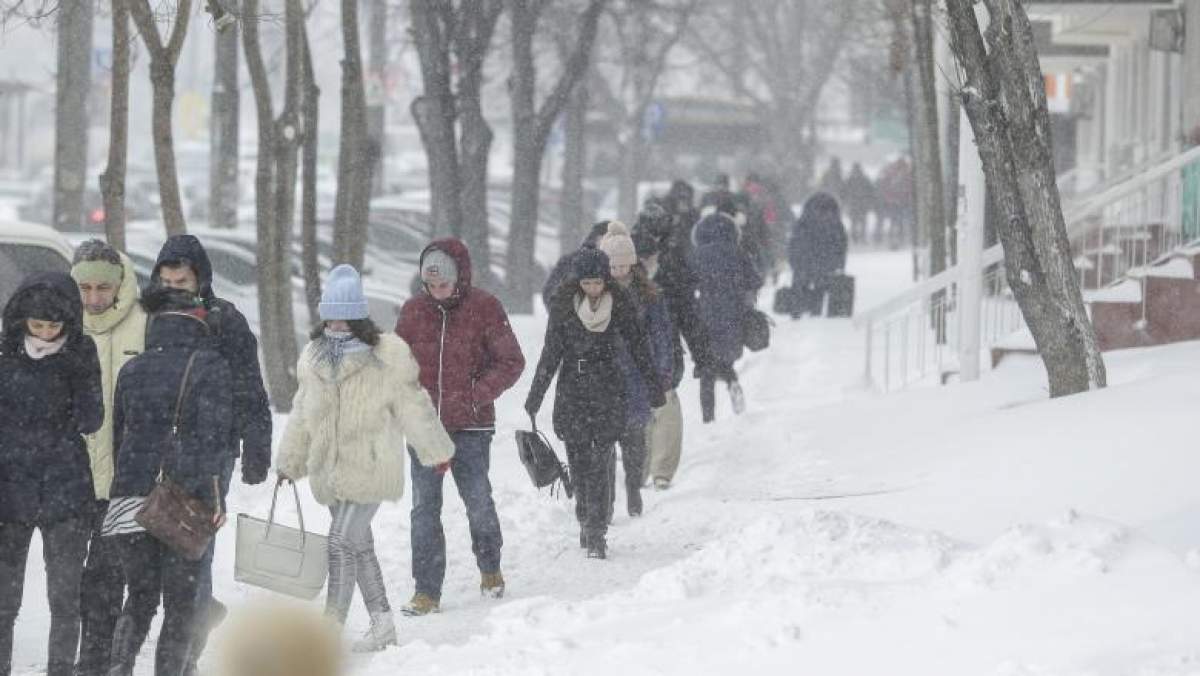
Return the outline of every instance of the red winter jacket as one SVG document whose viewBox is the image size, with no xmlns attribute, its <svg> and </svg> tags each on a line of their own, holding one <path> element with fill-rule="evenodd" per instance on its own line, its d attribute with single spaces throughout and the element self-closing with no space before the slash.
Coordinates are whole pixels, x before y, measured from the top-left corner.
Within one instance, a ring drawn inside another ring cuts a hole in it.
<svg viewBox="0 0 1200 676">
<path fill-rule="evenodd" d="M 494 430 L 495 414 L 494 401 L 506 390 L 515 384 L 523 371 L 525 360 L 501 303 L 489 293 L 471 286 L 471 263 L 467 247 L 455 237 L 435 241 L 421 253 L 421 261 L 432 250 L 440 250 L 453 258 L 458 268 L 458 282 L 454 295 L 448 300 L 439 302 L 426 292 L 410 299 L 402 307 L 395 332 L 409 344 L 420 368 L 420 381 L 429 393 L 447 431 Z"/>
</svg>

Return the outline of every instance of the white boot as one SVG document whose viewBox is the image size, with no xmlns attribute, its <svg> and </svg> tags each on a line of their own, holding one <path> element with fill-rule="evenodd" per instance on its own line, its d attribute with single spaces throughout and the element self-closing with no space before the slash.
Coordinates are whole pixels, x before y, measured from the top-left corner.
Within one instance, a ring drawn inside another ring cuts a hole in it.
<svg viewBox="0 0 1200 676">
<path fill-rule="evenodd" d="M 397 645 L 397 633 L 391 611 L 380 613 L 372 613 L 370 629 L 366 632 L 363 638 L 352 645 L 352 652 L 359 653 L 377 652 L 383 650 L 388 646 Z"/>
<path fill-rule="evenodd" d="M 744 393 L 739 383 L 735 381 L 729 384 L 728 388 L 731 399 L 731 404 L 735 414 L 740 415 L 745 411 L 746 405 Z"/>
</svg>

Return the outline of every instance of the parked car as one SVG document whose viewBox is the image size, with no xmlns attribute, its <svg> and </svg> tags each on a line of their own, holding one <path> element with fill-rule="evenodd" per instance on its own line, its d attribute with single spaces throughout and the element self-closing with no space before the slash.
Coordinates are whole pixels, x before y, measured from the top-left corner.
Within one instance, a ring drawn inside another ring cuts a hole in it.
<svg viewBox="0 0 1200 676">
<path fill-rule="evenodd" d="M 18 221 L 0 221 L 0 307 L 4 306 L 23 280 L 31 274 L 46 271 L 69 272 L 73 251 L 69 242 L 58 232 L 46 226 Z"/>
</svg>

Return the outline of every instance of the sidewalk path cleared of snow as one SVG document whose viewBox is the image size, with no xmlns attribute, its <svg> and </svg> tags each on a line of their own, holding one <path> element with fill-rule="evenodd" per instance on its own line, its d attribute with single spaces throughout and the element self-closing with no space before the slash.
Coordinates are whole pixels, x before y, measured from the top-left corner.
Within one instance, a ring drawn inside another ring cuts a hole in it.
<svg viewBox="0 0 1200 676">
<path fill-rule="evenodd" d="M 1016 360 L 979 383 L 880 396 L 861 381 L 862 339 L 846 321 L 779 319 L 770 350 L 748 356 L 739 366 L 750 408 L 736 418 L 722 396 L 715 425 L 700 425 L 697 390 L 689 380 L 681 393 L 685 411 L 685 456 L 675 488 L 648 492 L 646 515 L 634 521 L 623 515 L 621 488 L 608 561 L 586 561 L 576 544 L 577 529 L 569 502 L 533 490 L 515 456 L 512 432 L 526 425 L 521 407 L 545 322 L 537 316 L 514 321 L 530 364 L 525 380 L 501 400 L 500 427 L 493 445 L 493 483 L 505 536 L 504 569 L 509 595 L 500 602 L 481 599 L 462 506 L 448 480 L 444 517 L 450 559 L 441 615 L 399 621 L 402 646 L 352 663 L 354 674 L 711 674 L 742 673 L 1167 676 L 1200 673 L 1200 501 L 1194 488 L 1200 464 L 1189 427 L 1200 366 L 1200 344 L 1109 354 L 1110 389 L 1050 403 L 1037 360 Z M 382 510 L 373 530 L 394 607 L 411 595 L 407 498 Z M 17 633 L 17 674 L 37 674 L 48 623 L 42 574 L 35 550 Z M 861 309 L 907 285 L 908 255 L 879 253 L 852 256 L 850 270 L 858 276 Z M 232 604 L 268 595 L 233 583 L 233 531 L 226 531 L 217 549 L 217 596 Z M 237 485 L 230 500 L 235 509 L 265 515 L 270 489 Z M 309 529 L 322 529 L 328 520 L 302 485 Z M 366 614 L 356 600 L 349 631 L 366 629 Z M 152 647 L 146 647 L 137 673 L 152 674 Z"/>
</svg>

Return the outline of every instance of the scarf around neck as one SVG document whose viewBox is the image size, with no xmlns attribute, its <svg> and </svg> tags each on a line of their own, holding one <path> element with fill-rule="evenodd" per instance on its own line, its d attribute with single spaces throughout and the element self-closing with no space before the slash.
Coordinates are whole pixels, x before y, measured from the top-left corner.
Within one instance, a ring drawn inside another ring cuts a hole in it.
<svg viewBox="0 0 1200 676">
<path fill-rule="evenodd" d="M 597 307 L 593 310 L 587 296 L 582 293 L 577 294 L 575 300 L 575 309 L 578 317 L 588 331 L 600 333 L 606 331 L 611 320 L 613 304 L 613 298 L 611 293 L 606 291 L 601 297 Z"/>
<path fill-rule="evenodd" d="M 32 360 L 40 360 L 48 356 L 56 354 L 61 351 L 66 341 L 65 331 L 59 338 L 53 341 L 46 341 L 31 335 L 27 335 L 25 339 L 25 352 Z"/>
<path fill-rule="evenodd" d="M 355 337 L 351 332 L 342 332 L 325 330 L 324 334 L 314 343 L 315 356 L 314 361 L 319 364 L 328 364 L 335 374 L 347 355 L 361 353 L 370 351 L 371 346 Z"/>
</svg>

